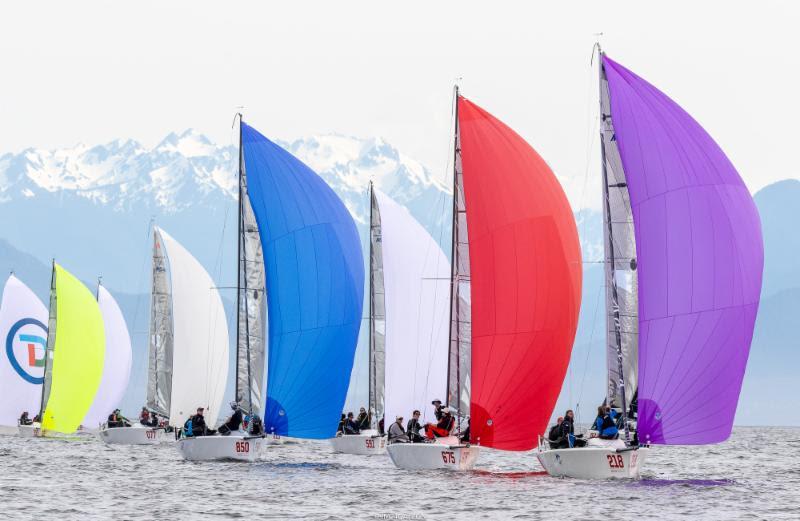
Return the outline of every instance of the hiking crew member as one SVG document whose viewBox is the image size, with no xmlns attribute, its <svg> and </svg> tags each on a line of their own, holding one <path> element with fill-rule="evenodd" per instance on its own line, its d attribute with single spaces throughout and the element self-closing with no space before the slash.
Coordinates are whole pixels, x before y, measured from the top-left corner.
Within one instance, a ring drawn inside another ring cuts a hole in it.
<svg viewBox="0 0 800 521">
<path fill-rule="evenodd" d="M 34 422 L 29 418 L 29 413 L 25 410 L 20 417 L 18 421 L 19 425 L 30 425 Z"/>
<path fill-rule="evenodd" d="M 413 443 L 423 442 L 424 439 L 420 432 L 423 428 L 419 421 L 420 414 L 420 410 L 414 410 L 412 414 L 412 418 L 407 422 L 406 432 L 409 440 Z"/>
<path fill-rule="evenodd" d="M 107 423 L 107 428 L 131 427 L 129 421 L 121 414 L 120 409 L 116 409 L 108 416 Z"/>
<path fill-rule="evenodd" d="M 360 412 L 356 420 L 356 424 L 359 431 L 366 430 L 370 428 L 370 418 L 366 411 L 364 407 L 360 407 Z"/>
<path fill-rule="evenodd" d="M 618 439 L 618 430 L 616 423 L 617 413 L 607 405 L 598 407 L 598 415 L 595 420 L 594 425 L 594 429 L 597 430 L 601 439 Z"/>
<path fill-rule="evenodd" d="M 341 416 L 340 421 L 337 428 L 337 435 L 339 435 L 344 434 L 344 430 L 346 422 L 346 414 L 342 412 Z"/>
<path fill-rule="evenodd" d="M 228 435 L 232 432 L 240 430 L 243 420 L 243 412 L 236 401 L 230 403 L 233 413 L 219 429 L 220 434 Z"/>
<path fill-rule="evenodd" d="M 402 416 L 397 416 L 396 421 L 391 424 L 388 430 L 388 443 L 404 443 L 408 442 L 408 438 L 403 428 L 402 424 L 403 418 Z"/>
<path fill-rule="evenodd" d="M 216 431 L 207 427 L 204 416 L 204 407 L 198 407 L 196 413 L 196 414 L 187 421 L 184 426 L 184 433 L 188 436 L 195 436 L 193 437 L 211 435 L 216 434 Z"/>
<path fill-rule="evenodd" d="M 431 402 L 434 407 L 434 414 L 437 421 L 437 422 L 441 420 L 443 414 L 442 412 L 444 408 L 441 401 L 442 400 L 436 399 Z"/>
<path fill-rule="evenodd" d="M 468 417 L 467 422 L 467 426 L 465 430 L 463 431 L 461 436 L 459 440 L 464 443 L 470 443 L 470 431 L 471 421 Z"/>
<path fill-rule="evenodd" d="M 556 423 L 553 426 L 548 433 L 548 440 L 553 447 L 557 446 L 561 438 L 560 435 L 560 429 L 564 418 L 561 416 L 559 416 Z"/>
<path fill-rule="evenodd" d="M 437 424 L 435 425 L 428 423 L 425 427 L 425 434 L 428 439 L 434 439 L 434 437 L 445 437 L 450 435 L 455 424 L 455 420 L 451 413 L 452 413 L 452 409 L 448 407 L 441 408 L 442 415 Z"/>
<path fill-rule="evenodd" d="M 359 429 L 357 424 L 354 420 L 354 416 L 352 412 L 348 412 L 344 427 L 344 434 L 349 435 L 359 434 Z"/>
<path fill-rule="evenodd" d="M 139 421 L 141 425 L 149 427 L 158 427 L 158 421 L 155 414 L 151 415 L 147 408 L 143 407 L 141 412 Z"/>
</svg>

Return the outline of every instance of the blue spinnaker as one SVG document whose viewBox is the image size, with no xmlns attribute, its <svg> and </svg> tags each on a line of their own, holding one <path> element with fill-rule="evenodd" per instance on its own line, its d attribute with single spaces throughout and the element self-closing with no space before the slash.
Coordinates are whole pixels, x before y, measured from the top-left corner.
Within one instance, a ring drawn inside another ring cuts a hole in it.
<svg viewBox="0 0 800 521">
<path fill-rule="evenodd" d="M 361 245 L 355 223 L 343 203 L 328 185 L 309 167 L 251 127 L 242 122 L 242 143 L 249 198 L 255 215 L 262 241 L 266 278 L 268 325 L 267 401 L 264 410 L 265 431 L 285 436 L 314 439 L 330 438 L 335 435 L 348 388 L 361 320 L 364 285 L 364 271 Z"/>
</svg>

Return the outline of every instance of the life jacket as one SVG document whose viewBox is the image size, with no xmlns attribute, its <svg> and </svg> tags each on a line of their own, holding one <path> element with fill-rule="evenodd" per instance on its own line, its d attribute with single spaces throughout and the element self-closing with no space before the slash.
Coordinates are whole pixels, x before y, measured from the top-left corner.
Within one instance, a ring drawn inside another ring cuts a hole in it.
<svg viewBox="0 0 800 521">
<path fill-rule="evenodd" d="M 189 418 L 184 424 L 183 428 L 183 432 L 184 436 L 188 437 L 192 437 L 193 435 L 193 425 L 192 418 Z"/>
</svg>

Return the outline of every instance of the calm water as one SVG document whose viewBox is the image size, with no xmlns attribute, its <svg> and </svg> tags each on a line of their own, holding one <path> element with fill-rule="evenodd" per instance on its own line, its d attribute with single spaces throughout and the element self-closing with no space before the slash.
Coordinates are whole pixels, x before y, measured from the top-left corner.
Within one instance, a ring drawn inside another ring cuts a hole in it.
<svg viewBox="0 0 800 521">
<path fill-rule="evenodd" d="M 614 520 L 673 519 L 745 520 L 758 519 L 800 519 L 800 440 L 800 428 L 737 428 L 729 443 L 705 448 L 656 448 L 651 451 L 640 482 L 592 482 L 551 478 L 542 472 L 532 453 L 515 454 L 484 450 L 475 471 L 468 473 L 427 472 L 411 473 L 395 469 L 387 456 L 361 457 L 332 454 L 326 442 L 267 447 L 261 463 L 185 463 L 171 443 L 153 447 L 107 446 L 94 439 L 71 441 L 0 437 L 0 519 L 188 519 L 240 518 L 259 519 L 560 519 L 592 520 L 607 517 Z"/>
</svg>

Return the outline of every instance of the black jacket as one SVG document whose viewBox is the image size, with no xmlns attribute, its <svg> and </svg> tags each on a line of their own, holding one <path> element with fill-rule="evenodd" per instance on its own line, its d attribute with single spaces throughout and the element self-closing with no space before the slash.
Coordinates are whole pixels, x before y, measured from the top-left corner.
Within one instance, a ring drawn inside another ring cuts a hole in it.
<svg viewBox="0 0 800 521">
<path fill-rule="evenodd" d="M 192 425 L 192 431 L 194 436 L 201 436 L 205 434 L 208 430 L 205 420 L 203 415 L 197 414 L 191 417 Z"/>
<path fill-rule="evenodd" d="M 228 420 L 225 425 L 231 431 L 237 431 L 241 426 L 243 418 L 242 411 L 238 408 L 231 416 Z"/>
<path fill-rule="evenodd" d="M 370 420 L 369 416 L 366 412 L 364 413 L 360 413 L 356 419 L 356 423 L 359 430 L 369 429 L 370 425 Z"/>
</svg>

